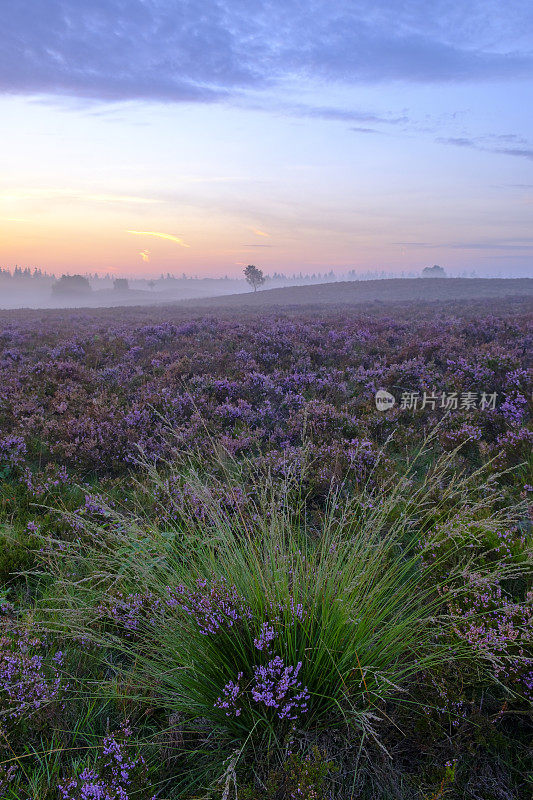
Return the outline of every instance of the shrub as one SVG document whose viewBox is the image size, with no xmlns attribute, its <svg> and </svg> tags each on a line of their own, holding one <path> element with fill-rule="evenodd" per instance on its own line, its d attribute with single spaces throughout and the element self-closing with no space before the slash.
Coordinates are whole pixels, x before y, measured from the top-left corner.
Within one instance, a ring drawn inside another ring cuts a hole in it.
<svg viewBox="0 0 533 800">
<path fill-rule="evenodd" d="M 91 287 L 89 281 L 86 277 L 79 275 L 62 275 L 60 279 L 55 282 L 52 286 L 52 293 L 56 295 L 65 295 L 86 294 L 91 291 Z"/>
</svg>

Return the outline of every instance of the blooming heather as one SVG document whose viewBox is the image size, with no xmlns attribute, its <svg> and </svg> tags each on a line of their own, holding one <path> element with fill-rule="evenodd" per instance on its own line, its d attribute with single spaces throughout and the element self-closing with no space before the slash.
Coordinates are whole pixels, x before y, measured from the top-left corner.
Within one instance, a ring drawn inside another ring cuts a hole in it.
<svg viewBox="0 0 533 800">
<path fill-rule="evenodd" d="M 27 629 L 18 629 L 8 625 L 0 636 L 0 709 L 4 710 L 10 718 L 17 720 L 29 716 L 50 703 L 58 699 L 63 684 L 58 669 L 63 659 L 62 653 L 58 650 L 50 660 L 46 660 L 47 649 L 45 640 L 34 635 Z"/>
<path fill-rule="evenodd" d="M 197 589 L 191 590 L 181 585 L 174 588 L 167 587 L 166 604 L 171 608 L 177 609 L 193 621 L 198 627 L 199 632 L 204 635 L 216 634 L 221 628 L 229 628 L 241 621 L 252 618 L 252 613 L 246 602 L 239 594 L 234 586 L 228 586 L 223 578 L 214 578 L 209 581 L 205 579 L 197 579 Z"/>
<path fill-rule="evenodd" d="M 77 777 L 70 779 L 59 785 L 60 800 L 128 800 L 138 795 L 139 779 L 144 783 L 143 777 L 145 762 L 142 756 L 134 756 L 128 755 L 127 751 L 132 732 L 127 722 L 118 733 L 105 736 L 96 766 L 85 767 Z"/>
<path fill-rule="evenodd" d="M 176 309 L 118 309 L 97 312 L 19 312 L 16 317 L 0 311 L 1 424 L 0 467 L 33 469 L 36 459 L 59 463 L 71 471 L 112 475 L 130 470 L 141 450 L 154 461 L 169 455 L 173 447 L 209 451 L 214 436 L 231 454 L 251 453 L 271 459 L 273 473 L 297 468 L 303 439 L 311 442 L 317 462 L 317 480 L 327 482 L 337 474 L 351 474 L 357 482 L 368 480 L 376 464 L 378 449 L 390 432 L 391 421 L 408 442 L 421 437 L 425 424 L 437 421 L 442 413 L 429 407 L 416 413 L 399 410 L 399 403 L 386 417 L 376 412 L 374 396 L 378 387 L 392 392 L 399 402 L 402 392 L 470 392 L 498 394 L 495 409 L 457 409 L 444 424 L 450 446 L 466 438 L 494 453 L 514 444 L 503 439 L 508 429 L 518 432 L 527 425 L 531 414 L 531 376 L 527 362 L 530 318 L 525 303 L 500 301 L 497 316 L 492 305 L 480 302 L 474 307 L 456 302 L 439 318 L 431 307 L 395 309 L 394 315 L 355 313 L 333 308 L 319 315 L 308 312 L 266 312 L 261 314 L 204 316 Z M 29 487 L 48 485 L 28 477 Z"/>
<path fill-rule="evenodd" d="M 237 717 L 241 715 L 244 703 L 266 710 L 272 710 L 276 718 L 280 720 L 296 720 L 298 715 L 306 712 L 310 696 L 307 689 L 298 679 L 298 675 L 302 667 L 302 662 L 298 662 L 295 666 L 291 665 L 286 666 L 281 657 L 275 656 L 265 665 L 257 665 L 253 667 L 253 676 L 244 687 L 240 685 L 243 680 L 243 673 L 239 672 L 235 681 L 230 681 L 225 685 L 222 696 L 217 699 L 214 706 L 225 710 L 227 716 L 233 715 Z"/>
</svg>

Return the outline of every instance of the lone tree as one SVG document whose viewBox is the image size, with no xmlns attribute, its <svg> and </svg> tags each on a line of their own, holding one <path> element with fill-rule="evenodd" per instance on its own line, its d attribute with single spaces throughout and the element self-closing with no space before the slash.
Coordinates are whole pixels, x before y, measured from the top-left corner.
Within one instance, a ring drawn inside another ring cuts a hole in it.
<svg viewBox="0 0 533 800">
<path fill-rule="evenodd" d="M 254 292 L 257 291 L 257 288 L 265 283 L 265 278 L 262 271 L 254 265 L 249 264 L 244 270 L 245 279 L 253 288 Z"/>
</svg>

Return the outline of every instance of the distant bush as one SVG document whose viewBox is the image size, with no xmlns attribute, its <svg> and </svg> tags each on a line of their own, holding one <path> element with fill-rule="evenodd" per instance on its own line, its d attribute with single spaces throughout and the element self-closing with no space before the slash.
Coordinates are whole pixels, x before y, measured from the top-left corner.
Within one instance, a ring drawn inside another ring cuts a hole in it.
<svg viewBox="0 0 533 800">
<path fill-rule="evenodd" d="M 429 278 L 441 278 L 446 277 L 446 272 L 441 266 L 437 265 L 433 265 L 432 267 L 425 267 L 422 271 L 422 277 Z"/>
<path fill-rule="evenodd" d="M 56 295 L 86 294 L 92 290 L 89 282 L 86 277 L 79 275 L 62 275 L 58 281 L 52 285 L 52 293 Z"/>
<path fill-rule="evenodd" d="M 128 279 L 122 278 L 116 278 L 113 283 L 113 289 L 119 291 L 124 291 L 129 290 L 129 283 Z"/>
</svg>

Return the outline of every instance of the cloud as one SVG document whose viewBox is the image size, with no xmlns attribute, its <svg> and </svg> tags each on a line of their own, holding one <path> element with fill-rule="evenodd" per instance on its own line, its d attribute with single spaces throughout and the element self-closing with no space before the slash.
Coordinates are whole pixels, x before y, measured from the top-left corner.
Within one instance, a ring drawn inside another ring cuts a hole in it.
<svg viewBox="0 0 533 800">
<path fill-rule="evenodd" d="M 7 200 L 7 201 L 48 200 L 52 201 L 63 200 L 70 202 L 75 201 L 116 204 L 152 204 L 160 202 L 160 198 L 138 196 L 132 195 L 116 194 L 109 192 L 92 192 L 87 193 L 73 189 L 60 189 L 53 187 L 48 188 L 30 189 L 23 188 L 9 190 L 4 193 L 0 193 L 0 201 Z"/>
<path fill-rule="evenodd" d="M 513 142 L 522 144 L 526 144 L 527 140 L 523 137 L 519 135 L 515 134 L 493 134 L 486 138 L 489 138 L 497 141 L 506 142 Z"/>
<path fill-rule="evenodd" d="M 462 147 L 469 147 L 477 149 L 480 149 L 474 140 L 466 138 L 460 137 L 438 137 L 435 141 L 442 144 L 448 144 L 457 146 Z"/>
<path fill-rule="evenodd" d="M 407 123 L 409 119 L 406 115 L 392 117 L 359 110 L 319 106 L 314 106 L 301 104 L 292 106 L 285 107 L 285 111 L 297 116 L 303 116 L 334 121 L 351 122 L 395 124 Z"/>
<path fill-rule="evenodd" d="M 268 98 L 252 101 L 245 97 L 237 103 L 242 107 L 251 110 L 267 111 L 292 117 L 302 117 L 337 122 L 348 122 L 382 124 L 391 125 L 406 124 L 411 121 L 407 115 L 395 116 L 384 114 L 378 114 L 372 111 L 357 109 L 315 105 L 307 103 L 288 103 Z"/>
<path fill-rule="evenodd" d="M 436 0 L 430 4 L 425 0 L 308 0 L 268 0 L 252 3 L 246 0 L 116 0 L 3 0 L 0 93 L 32 95 L 63 95 L 109 101 L 141 99 L 170 102 L 241 101 L 248 91 L 271 89 L 291 80 L 333 81 L 349 85 L 393 81 L 428 83 L 448 81 L 476 81 L 530 77 L 533 61 L 531 40 L 526 33 L 533 28 L 533 6 L 520 0 L 507 0 L 506 4 L 492 0 Z"/>
<path fill-rule="evenodd" d="M 373 128 L 361 127 L 351 127 L 350 130 L 357 133 L 377 134 L 381 134 L 382 132 L 378 130 Z"/>
<path fill-rule="evenodd" d="M 78 195 L 79 198 L 90 201 L 108 203 L 141 204 L 150 204 L 159 202 L 157 199 L 144 197 L 123 195 L 105 194 L 94 194 Z"/>
<path fill-rule="evenodd" d="M 269 237 L 271 235 L 259 229 L 253 229 L 253 233 L 259 236 L 265 237 Z"/>
<path fill-rule="evenodd" d="M 525 158 L 529 160 L 533 160 L 533 148 L 493 148 L 491 152 L 523 158 Z"/>
<path fill-rule="evenodd" d="M 394 245 L 405 247 L 412 247 L 426 249 L 440 249 L 463 250 L 498 251 L 533 250 L 533 245 L 528 238 L 520 240 L 507 240 L 472 242 L 452 242 L 440 243 L 418 242 L 395 242 Z"/>
<path fill-rule="evenodd" d="M 181 237 L 177 236 L 177 235 L 159 232 L 147 231 L 140 231 L 128 230 L 125 232 L 135 235 L 156 237 L 175 242 L 181 246 L 187 248 L 191 245 L 186 244 Z"/>
<path fill-rule="evenodd" d="M 150 260 L 150 251 L 146 249 L 144 250 L 139 252 L 139 256 L 140 255 L 143 262 L 149 262 Z"/>
<path fill-rule="evenodd" d="M 435 140 L 437 143 L 470 148 L 480 151 L 511 156 L 525 158 L 529 160 L 533 160 L 533 148 L 527 147 L 499 147 L 487 146 L 483 144 L 483 139 L 502 138 L 506 137 L 491 137 L 482 137 L 479 139 L 475 139 L 451 137 L 440 137 Z M 515 137 L 511 140 L 519 139 L 522 141 L 521 137 Z"/>
</svg>

